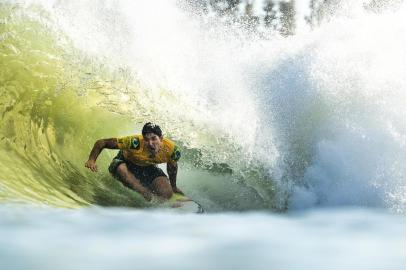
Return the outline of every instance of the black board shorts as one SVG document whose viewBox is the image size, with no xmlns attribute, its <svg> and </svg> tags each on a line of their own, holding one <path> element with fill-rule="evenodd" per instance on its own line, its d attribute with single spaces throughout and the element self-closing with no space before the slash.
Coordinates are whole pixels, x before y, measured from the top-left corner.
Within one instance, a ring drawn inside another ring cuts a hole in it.
<svg viewBox="0 0 406 270">
<path fill-rule="evenodd" d="M 108 169 L 112 176 L 122 182 L 121 178 L 117 171 L 118 166 L 125 162 L 129 171 L 134 174 L 137 179 L 140 180 L 141 184 L 147 187 L 151 184 L 154 179 L 158 177 L 167 177 L 167 175 L 158 167 L 154 165 L 148 166 L 139 166 L 130 162 L 125 160 L 122 149 L 120 150 L 116 157 L 112 161 Z"/>
</svg>

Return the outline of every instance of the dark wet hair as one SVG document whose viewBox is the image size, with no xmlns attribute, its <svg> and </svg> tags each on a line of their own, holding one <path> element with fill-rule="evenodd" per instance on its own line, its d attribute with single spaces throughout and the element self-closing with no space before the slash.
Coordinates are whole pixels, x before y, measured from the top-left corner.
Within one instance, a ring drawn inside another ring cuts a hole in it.
<svg viewBox="0 0 406 270">
<path fill-rule="evenodd" d="M 145 124 L 142 129 L 142 135 L 144 136 L 149 133 L 153 133 L 160 137 L 162 136 L 162 131 L 160 127 L 156 124 L 149 122 Z"/>
</svg>

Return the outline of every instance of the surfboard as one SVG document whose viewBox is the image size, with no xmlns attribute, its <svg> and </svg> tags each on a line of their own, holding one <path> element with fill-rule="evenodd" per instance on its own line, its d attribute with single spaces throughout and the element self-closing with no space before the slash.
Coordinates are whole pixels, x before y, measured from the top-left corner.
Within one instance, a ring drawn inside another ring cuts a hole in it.
<svg viewBox="0 0 406 270">
<path fill-rule="evenodd" d="M 184 195 L 178 193 L 174 193 L 170 199 L 166 202 L 162 204 L 163 208 L 167 208 L 173 210 L 177 212 L 188 213 L 204 213 L 204 210 L 200 204 L 194 201 L 190 198 Z"/>
</svg>

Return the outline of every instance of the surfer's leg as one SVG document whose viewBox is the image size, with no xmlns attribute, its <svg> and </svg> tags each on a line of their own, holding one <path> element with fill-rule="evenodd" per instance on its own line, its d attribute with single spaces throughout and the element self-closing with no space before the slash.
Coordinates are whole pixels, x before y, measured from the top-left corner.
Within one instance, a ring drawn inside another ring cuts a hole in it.
<svg viewBox="0 0 406 270">
<path fill-rule="evenodd" d="M 168 178 L 163 176 L 158 176 L 160 177 L 157 177 L 152 181 L 151 186 L 152 191 L 157 194 L 157 195 L 166 199 L 169 199 L 173 194 L 172 188 L 170 185 Z"/>
<path fill-rule="evenodd" d="M 120 181 L 125 185 L 130 188 L 140 193 L 145 199 L 149 201 L 152 198 L 151 193 L 148 189 L 141 184 L 140 180 L 136 178 L 132 172 L 128 169 L 126 164 L 124 163 L 123 163 L 118 166 L 116 171 L 119 176 Z"/>
</svg>

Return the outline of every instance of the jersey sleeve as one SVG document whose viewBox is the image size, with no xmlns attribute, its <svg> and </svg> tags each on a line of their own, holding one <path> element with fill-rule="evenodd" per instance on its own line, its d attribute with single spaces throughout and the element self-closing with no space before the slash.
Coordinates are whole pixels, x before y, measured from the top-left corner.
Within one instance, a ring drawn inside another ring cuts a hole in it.
<svg viewBox="0 0 406 270">
<path fill-rule="evenodd" d="M 118 148 L 123 150 L 126 149 L 139 149 L 140 147 L 140 141 L 139 136 L 135 135 L 131 135 L 133 136 L 129 136 L 117 138 L 117 142 Z"/>
<path fill-rule="evenodd" d="M 173 152 L 170 157 L 171 161 L 175 161 L 176 162 L 180 159 L 181 155 L 181 153 L 179 147 L 175 144 Z"/>
</svg>

